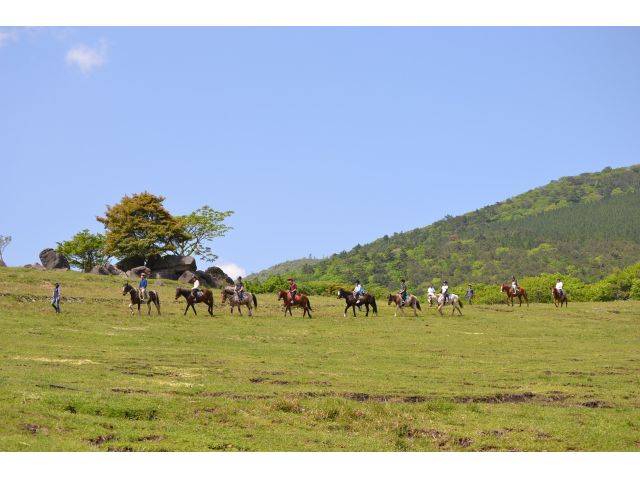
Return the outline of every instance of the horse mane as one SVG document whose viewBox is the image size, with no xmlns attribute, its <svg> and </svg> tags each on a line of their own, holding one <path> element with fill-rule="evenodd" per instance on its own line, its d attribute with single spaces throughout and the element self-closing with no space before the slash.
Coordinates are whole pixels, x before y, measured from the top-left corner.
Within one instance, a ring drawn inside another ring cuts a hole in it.
<svg viewBox="0 0 640 480">
<path fill-rule="evenodd" d="M 235 294 L 235 288 L 230 286 L 226 286 L 223 291 L 226 293 L 233 294 Z"/>
</svg>

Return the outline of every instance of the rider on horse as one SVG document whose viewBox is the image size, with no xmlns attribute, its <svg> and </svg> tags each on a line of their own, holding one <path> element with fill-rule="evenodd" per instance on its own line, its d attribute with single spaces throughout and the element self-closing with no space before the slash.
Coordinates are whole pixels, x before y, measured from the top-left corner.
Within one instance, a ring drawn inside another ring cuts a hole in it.
<svg viewBox="0 0 640 480">
<path fill-rule="evenodd" d="M 358 307 L 360 311 L 362 310 L 362 306 L 360 304 L 360 296 L 364 295 L 365 291 L 360 282 L 360 280 L 356 280 L 355 283 L 355 287 L 353 291 L 353 296 L 356 301 L 355 303 Z"/>
<path fill-rule="evenodd" d="M 239 301 L 242 301 L 244 296 L 243 289 L 244 291 L 244 285 L 242 281 L 242 277 L 238 275 L 238 277 L 235 284 L 235 290 L 238 297 Z"/>
<path fill-rule="evenodd" d="M 448 281 L 446 280 L 445 279 L 441 288 L 441 292 L 443 297 L 443 304 L 446 304 L 449 295 L 448 290 L 449 286 L 448 285 Z"/>
<path fill-rule="evenodd" d="M 293 278 L 288 278 L 289 286 L 289 292 L 291 299 L 290 303 L 293 305 L 295 301 L 298 287 Z"/>
<path fill-rule="evenodd" d="M 146 294 L 146 289 L 148 285 L 146 275 L 147 274 L 143 272 L 142 274 L 141 272 L 141 279 L 139 283 L 139 297 L 141 301 L 146 299 L 145 298 Z"/>
<path fill-rule="evenodd" d="M 517 295 L 519 291 L 519 288 L 516 277 L 514 276 L 512 276 L 512 290 L 514 295 Z"/>
<path fill-rule="evenodd" d="M 194 280 L 192 289 L 191 294 L 194 300 L 197 300 L 199 291 L 200 283 L 198 277 L 194 277 Z"/>
<path fill-rule="evenodd" d="M 559 277 L 557 280 L 556 286 L 555 287 L 559 295 L 561 299 L 564 293 L 563 290 L 563 283 Z"/>
<path fill-rule="evenodd" d="M 400 290 L 399 294 L 401 295 L 402 305 L 404 305 L 407 299 L 407 290 L 406 281 L 403 279 L 401 279 L 401 283 Z"/>
</svg>

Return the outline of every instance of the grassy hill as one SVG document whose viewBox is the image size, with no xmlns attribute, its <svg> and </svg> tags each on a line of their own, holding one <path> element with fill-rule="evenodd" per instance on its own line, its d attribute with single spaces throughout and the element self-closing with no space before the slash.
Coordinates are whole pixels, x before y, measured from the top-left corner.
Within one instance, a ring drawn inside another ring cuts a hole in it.
<svg viewBox="0 0 640 480">
<path fill-rule="evenodd" d="M 331 297 L 312 297 L 314 320 L 302 319 L 299 310 L 285 319 L 274 294 L 259 295 L 256 317 L 232 315 L 220 307 L 218 294 L 213 319 L 198 305 L 200 315 L 183 317 L 184 301 L 174 301 L 175 282 L 150 280 L 150 288 L 160 290 L 163 316 L 130 316 L 120 279 L 73 272 L 41 271 L 0 267 L 0 451 L 638 451 L 638 376 L 640 372 L 637 320 L 640 302 L 580 303 L 561 310 L 544 303 L 516 309 L 502 305 L 464 306 L 464 317 L 442 317 L 424 305 L 419 317 L 393 317 L 394 310 L 381 301 L 379 317 L 343 318 L 343 302 Z M 48 302 L 55 281 L 60 282 L 63 290 L 62 314 L 56 316 Z"/>
<path fill-rule="evenodd" d="M 636 220 L 640 214 L 640 164 L 629 167 L 616 169 L 607 168 L 600 172 L 563 178 L 504 201 L 455 217 L 447 217 L 431 225 L 391 236 L 386 236 L 366 245 L 358 245 L 350 251 L 337 254 L 298 271 L 291 268 L 286 274 L 295 274 L 301 283 L 320 280 L 346 282 L 359 278 L 366 283 L 396 289 L 401 278 L 406 277 L 415 293 L 424 293 L 429 283 L 448 279 L 451 284 L 479 283 L 494 284 L 507 280 L 513 275 L 523 277 L 555 272 L 575 277 L 586 282 L 595 281 L 640 260 L 640 223 Z"/>
<path fill-rule="evenodd" d="M 268 268 L 246 276 L 245 279 L 249 281 L 264 281 L 270 277 L 277 275 L 285 275 L 291 271 L 300 271 L 308 274 L 313 272 L 313 266 L 322 260 L 314 258 L 300 258 L 302 259 L 291 260 L 280 263 Z"/>
</svg>

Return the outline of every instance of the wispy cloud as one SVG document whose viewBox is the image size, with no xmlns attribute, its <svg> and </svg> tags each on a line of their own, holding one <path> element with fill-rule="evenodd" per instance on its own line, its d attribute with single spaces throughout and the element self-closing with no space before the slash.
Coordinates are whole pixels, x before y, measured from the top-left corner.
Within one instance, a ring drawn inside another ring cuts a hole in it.
<svg viewBox="0 0 640 480">
<path fill-rule="evenodd" d="M 79 45 L 69 50 L 66 55 L 66 60 L 68 64 L 78 67 L 84 74 L 89 74 L 94 69 L 106 63 L 107 57 L 107 43 L 105 39 L 101 39 L 98 45 L 94 47 L 90 47 L 85 45 Z"/>
<path fill-rule="evenodd" d="M 234 279 L 240 276 L 245 276 L 247 271 L 243 268 L 233 263 L 218 265 L 227 275 Z"/>
<path fill-rule="evenodd" d="M 17 35 L 15 31 L 11 30 L 0 30 L 0 48 L 4 47 L 6 45 L 11 41 L 17 39 Z"/>
</svg>

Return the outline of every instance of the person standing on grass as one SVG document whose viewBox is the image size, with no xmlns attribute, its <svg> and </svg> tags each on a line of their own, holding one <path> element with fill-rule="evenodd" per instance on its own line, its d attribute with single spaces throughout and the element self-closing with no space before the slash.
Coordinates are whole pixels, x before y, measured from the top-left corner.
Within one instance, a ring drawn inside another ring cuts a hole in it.
<svg viewBox="0 0 640 480">
<path fill-rule="evenodd" d="M 469 305 L 473 304 L 472 303 L 472 298 L 474 297 L 475 293 L 475 292 L 471 284 L 468 284 L 468 288 L 467 288 L 465 296 L 469 302 Z"/>
<path fill-rule="evenodd" d="M 61 295 L 61 291 L 59 283 L 55 283 L 52 296 L 51 303 L 57 314 L 61 313 L 60 312 L 60 306 L 59 306 Z"/>
</svg>

